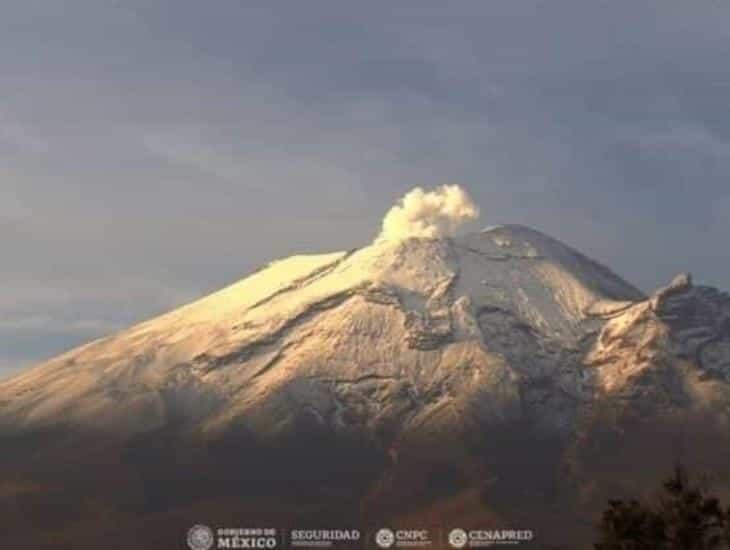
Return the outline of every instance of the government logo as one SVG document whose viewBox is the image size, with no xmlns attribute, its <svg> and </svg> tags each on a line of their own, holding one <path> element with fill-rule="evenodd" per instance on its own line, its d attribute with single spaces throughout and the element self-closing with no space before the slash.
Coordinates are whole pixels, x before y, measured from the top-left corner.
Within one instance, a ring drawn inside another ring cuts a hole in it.
<svg viewBox="0 0 730 550">
<path fill-rule="evenodd" d="M 187 537 L 187 544 L 191 550 L 210 550 L 213 546 L 215 540 L 213 530 L 204 525 L 196 525 L 189 529 Z"/>
<path fill-rule="evenodd" d="M 448 540 L 450 545 L 454 548 L 460 549 L 465 547 L 468 542 L 468 536 L 466 532 L 462 529 L 454 529 L 449 533 Z"/>
<path fill-rule="evenodd" d="M 395 535 L 393 531 L 387 528 L 384 528 L 379 530 L 376 534 L 375 539 L 377 545 L 381 548 L 386 549 L 392 547 L 395 542 Z"/>
</svg>

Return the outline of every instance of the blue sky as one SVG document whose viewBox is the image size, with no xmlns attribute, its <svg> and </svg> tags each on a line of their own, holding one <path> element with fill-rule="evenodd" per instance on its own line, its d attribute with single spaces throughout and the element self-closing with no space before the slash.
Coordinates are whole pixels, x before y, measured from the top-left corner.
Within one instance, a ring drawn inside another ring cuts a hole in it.
<svg viewBox="0 0 730 550">
<path fill-rule="evenodd" d="M 0 372 L 13 370 L 170 308 L 232 282 L 263 263 L 293 253 L 349 248 L 370 242 L 386 209 L 410 187 L 458 183 L 468 188 L 482 208 L 482 224 L 525 222 L 585 251 L 647 291 L 688 269 L 700 280 L 730 290 L 730 3 L 712 1 L 522 1 L 281 2 L 201 1 L 5 0 L 0 12 Z"/>
</svg>

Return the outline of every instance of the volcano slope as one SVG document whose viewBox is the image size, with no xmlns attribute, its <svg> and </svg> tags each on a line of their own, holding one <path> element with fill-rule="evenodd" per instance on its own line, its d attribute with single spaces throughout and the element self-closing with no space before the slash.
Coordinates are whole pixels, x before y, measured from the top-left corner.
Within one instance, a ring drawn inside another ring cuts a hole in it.
<svg viewBox="0 0 730 550">
<path fill-rule="evenodd" d="M 548 236 L 523 226 L 499 226 L 458 238 L 382 240 L 360 250 L 316 256 L 297 256 L 274 263 L 226 289 L 167 314 L 69 352 L 0 383 L 0 515 L 7 523 L 3 535 L 13 548 L 95 548 L 99 547 L 178 548 L 189 525 L 370 528 L 388 526 L 534 529 L 538 543 L 579 547 L 591 538 L 598 511 L 608 497 L 639 494 L 665 476 L 676 460 L 715 477 L 722 495 L 730 462 L 730 296 L 682 277 L 648 297 L 604 267 Z"/>
</svg>

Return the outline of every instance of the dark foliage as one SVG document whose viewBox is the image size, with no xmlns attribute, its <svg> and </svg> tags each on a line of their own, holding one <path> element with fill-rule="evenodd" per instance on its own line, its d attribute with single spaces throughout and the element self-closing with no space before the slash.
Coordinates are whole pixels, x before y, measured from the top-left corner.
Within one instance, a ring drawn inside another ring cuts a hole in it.
<svg viewBox="0 0 730 550">
<path fill-rule="evenodd" d="M 603 514 L 600 526 L 600 542 L 594 545 L 596 550 L 705 550 L 730 548 L 730 508 L 724 510 L 717 498 L 709 496 L 700 486 L 691 484 L 684 469 L 678 465 L 671 477 L 664 483 L 662 493 L 654 502 L 643 503 L 633 499 L 628 501 L 612 500 Z"/>
</svg>

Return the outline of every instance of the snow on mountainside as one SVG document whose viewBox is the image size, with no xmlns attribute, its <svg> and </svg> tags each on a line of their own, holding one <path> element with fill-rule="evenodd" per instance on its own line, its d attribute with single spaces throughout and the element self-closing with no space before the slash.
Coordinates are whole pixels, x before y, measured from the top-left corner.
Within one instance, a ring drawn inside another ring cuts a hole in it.
<svg viewBox="0 0 730 550">
<path fill-rule="evenodd" d="M 157 522 L 176 537 L 202 518 L 260 518 L 260 525 L 358 525 L 375 531 L 385 525 L 533 528 L 545 547 L 586 548 L 606 499 L 636 495 L 657 484 L 679 459 L 692 471 L 712 475 L 730 495 L 730 490 L 730 393 L 730 296 L 681 276 L 648 297 L 603 266 L 528 226 L 504 225 L 454 237 L 454 229 L 476 217 L 478 210 L 461 188 L 449 185 L 432 192 L 414 189 L 385 216 L 381 233 L 371 245 L 353 251 L 281 259 L 220 291 L 171 312 L 69 352 L 0 383 L 0 513 L 14 529 L 13 548 L 55 547 L 43 531 L 28 541 L 38 525 L 54 524 L 72 548 L 98 548 L 99 533 L 135 536 Z"/>
<path fill-rule="evenodd" d="M 595 310 L 620 310 L 643 298 L 641 293 L 598 264 L 537 231 L 522 226 L 500 226 L 458 238 L 412 238 L 396 241 L 381 240 L 357 251 L 284 259 L 221 291 L 175 311 L 60 356 L 0 385 L 0 417 L 17 425 L 42 426 L 62 421 L 133 434 L 180 421 L 198 433 L 223 429 L 239 421 L 254 431 L 270 435 L 285 433 L 306 420 L 333 430 L 373 432 L 382 429 L 404 433 L 427 425 L 428 430 L 451 429 L 455 419 L 485 422 L 520 412 L 520 379 L 547 376 L 576 398 L 588 391 L 580 357 L 583 340 L 599 328 Z"/>
<path fill-rule="evenodd" d="M 446 434 L 478 433 L 493 426 L 519 422 L 542 435 L 581 440 L 609 405 L 628 412 L 634 405 L 687 404 L 695 409 L 713 403 L 724 411 L 730 377 L 730 298 L 714 289 L 693 286 L 689 277 L 681 277 L 649 298 L 601 265 L 548 236 L 524 226 L 504 225 L 457 237 L 447 236 L 460 220 L 474 218 L 477 210 L 458 187 L 445 187 L 434 193 L 412 192 L 386 216 L 382 235 L 371 245 L 354 251 L 314 256 L 297 256 L 273 263 L 232 286 L 165 315 L 67 353 L 0 384 L 0 425 L 15 429 L 69 426 L 126 436 L 172 427 L 194 437 L 208 439 L 240 430 L 271 440 L 317 432 L 366 438 L 382 449 L 414 440 L 437 440 Z"/>
<path fill-rule="evenodd" d="M 678 460 L 695 472 L 712 475 L 730 495 L 730 490 L 730 390 L 730 296 L 682 275 L 648 297 L 601 265 L 556 240 L 525 226 L 503 225 L 456 237 L 453 229 L 477 216 L 477 208 L 460 188 L 450 185 L 430 193 L 415 189 L 386 215 L 381 233 L 371 245 L 347 252 L 295 257 L 275 262 L 225 289 L 162 316 L 64 354 L 0 383 L 0 514 L 11 519 L 19 541 L 52 518 L 75 547 L 99 547 L 77 545 L 78 533 L 148 532 L 151 520 L 169 522 L 175 534 L 206 517 L 261 518 L 261 524 L 298 523 L 360 525 L 373 529 L 399 525 L 483 527 L 489 517 L 497 527 L 534 527 L 545 547 L 586 548 L 606 499 L 638 494 L 656 485 Z M 44 547 L 33 540 L 25 548 Z"/>
<path fill-rule="evenodd" d="M 58 527 L 74 540 L 77 531 L 65 531 L 83 509 L 88 522 L 77 532 L 108 532 L 116 525 L 135 535 L 152 517 L 169 521 L 171 509 L 193 522 L 226 510 L 230 517 L 262 517 L 262 524 L 285 525 L 308 517 L 316 525 L 331 525 L 334 518 L 375 529 L 402 524 L 484 528 L 485 518 L 497 518 L 498 527 L 534 526 L 541 545 L 574 548 L 590 540 L 605 499 L 637 494 L 656 485 L 677 461 L 719 480 L 730 480 L 730 295 L 696 284 L 685 274 L 648 297 L 601 265 L 548 236 L 524 226 L 505 225 L 454 237 L 453 228 L 476 217 L 477 209 L 460 187 L 448 186 L 433 192 L 414 190 L 389 212 L 374 244 L 353 251 L 285 259 L 272 264 L 229 287 L 186 306 L 60 356 L 0 383 L 0 512 L 17 527 L 16 542 L 56 513 Z"/>
</svg>

